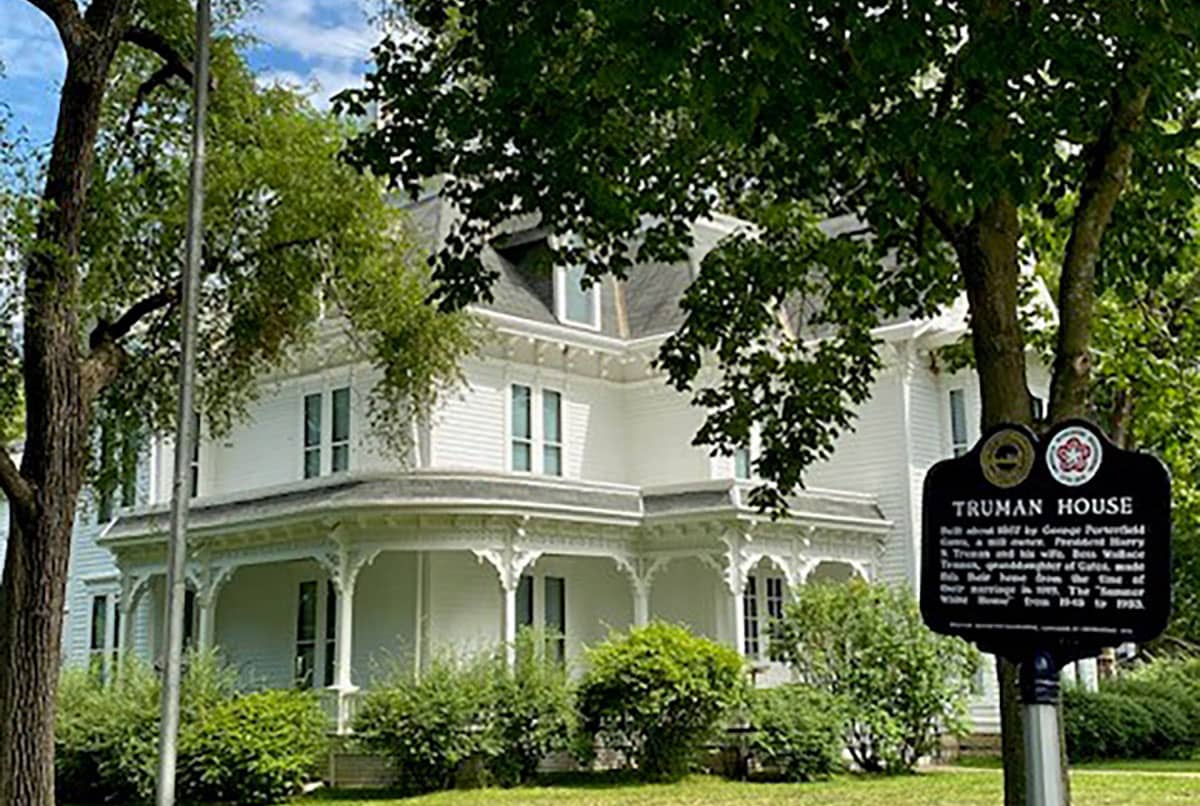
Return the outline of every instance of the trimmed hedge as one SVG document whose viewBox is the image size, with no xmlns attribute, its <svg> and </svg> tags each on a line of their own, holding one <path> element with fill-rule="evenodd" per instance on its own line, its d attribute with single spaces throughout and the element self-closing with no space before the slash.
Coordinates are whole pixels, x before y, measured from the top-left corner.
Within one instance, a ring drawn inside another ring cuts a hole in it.
<svg viewBox="0 0 1200 806">
<path fill-rule="evenodd" d="M 181 720 L 178 744 L 177 791 L 182 803 L 209 803 L 217 801 L 247 804 L 276 802 L 296 793 L 304 782 L 314 779 L 325 756 L 328 722 L 313 693 L 289 690 L 240 693 L 235 690 L 233 672 L 211 656 L 191 656 L 181 689 Z M 126 657 L 118 679 L 107 685 L 91 672 L 75 669 L 65 671 L 60 683 L 55 738 L 56 791 L 59 802 L 88 803 L 143 803 L 153 799 L 156 774 L 160 687 L 158 677 L 142 663 Z"/>
<path fill-rule="evenodd" d="M 1064 725 L 1069 759 L 1074 762 L 1110 759 L 1153 758 L 1188 758 L 1200 753 L 1200 661 L 1156 661 L 1114 681 L 1104 681 L 1098 693 L 1071 686 L 1064 691 Z"/>
</svg>

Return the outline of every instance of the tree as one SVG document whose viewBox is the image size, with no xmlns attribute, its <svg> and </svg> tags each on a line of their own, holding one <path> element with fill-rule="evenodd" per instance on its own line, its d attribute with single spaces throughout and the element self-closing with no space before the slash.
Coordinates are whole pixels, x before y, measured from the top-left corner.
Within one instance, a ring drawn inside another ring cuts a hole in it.
<svg viewBox="0 0 1200 806">
<path fill-rule="evenodd" d="M 17 374 L 24 392 L 25 448 L 19 469 L 7 452 L 0 453 L 0 484 L 10 503 L 10 529 L 0 600 L 0 803 L 53 804 L 53 722 L 65 585 L 73 520 L 94 444 L 120 444 L 110 435 L 167 430 L 174 405 L 179 285 L 184 222 L 191 7 L 177 0 L 92 0 L 83 11 L 71 0 L 32 0 L 56 25 L 68 58 L 56 131 L 38 198 L 29 212 L 31 235 L 5 254 L 6 300 L 21 300 L 21 318 L 6 317 L 2 331 L 13 346 L 0 377 Z M 348 131 L 283 90 L 258 90 L 229 36 L 214 41 L 206 244 L 202 288 L 200 402 L 211 431 L 229 428 L 255 393 L 255 378 L 312 341 L 323 308 L 326 325 L 342 325 L 356 354 L 375 362 L 381 378 L 373 393 L 373 413 L 393 444 L 404 442 L 408 415 L 429 411 L 442 388 L 458 379 L 457 360 L 473 341 L 467 318 L 439 314 L 424 302 L 431 288 L 402 219 L 387 203 L 380 186 L 335 159 Z M 22 220 L 26 208 L 10 192 L 11 220 Z M 99 462 L 101 489 L 113 465 Z"/>
<path fill-rule="evenodd" d="M 376 102 L 382 124 L 358 137 L 349 156 L 412 191 L 422 176 L 448 174 L 446 194 L 464 213 L 438 256 L 435 274 L 448 308 L 487 295 L 491 277 L 478 263 L 478 248 L 500 219 L 535 213 L 550 232 L 569 233 L 556 258 L 586 264 L 590 276 L 625 272 L 638 260 L 679 258 L 688 244 L 688 222 L 718 209 L 737 211 L 758 223 L 758 233 L 731 237 L 708 257 L 684 303 L 688 319 L 659 356 L 673 383 L 709 409 L 696 441 L 726 452 L 745 441 L 753 422 L 765 436 L 756 469 L 779 486 L 759 496 L 768 505 L 801 482 L 803 467 L 830 452 L 836 434 L 850 424 L 878 363 L 869 329 L 883 317 L 903 311 L 919 317 L 965 289 L 982 392 L 982 423 L 1031 423 L 1025 341 L 1018 319 L 1018 270 L 1030 225 L 1047 202 L 1071 198 L 1061 268 L 1050 419 L 1081 414 L 1088 391 L 1095 285 L 1105 234 L 1128 178 L 1179 164 L 1193 130 L 1200 10 L 1194 4 L 924 0 L 900 3 L 595 0 L 547 4 L 526 0 L 415 0 L 397 5 L 405 23 L 379 45 L 365 87 L 342 95 L 342 108 L 359 113 Z M 1014 666 L 1000 664 L 1007 804 L 1023 803 L 1024 778 Z M 713 355 L 720 373 L 715 385 L 695 388 L 703 355 Z M 848 215 L 857 225 L 820 231 L 819 220 Z"/>
</svg>

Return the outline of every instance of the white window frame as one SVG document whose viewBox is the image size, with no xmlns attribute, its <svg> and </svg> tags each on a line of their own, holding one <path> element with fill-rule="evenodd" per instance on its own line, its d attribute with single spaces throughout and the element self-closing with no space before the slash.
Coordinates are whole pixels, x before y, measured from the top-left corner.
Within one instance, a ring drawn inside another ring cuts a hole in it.
<svg viewBox="0 0 1200 806">
<path fill-rule="evenodd" d="M 597 331 L 601 330 L 601 282 L 598 278 L 586 291 L 591 294 L 591 320 L 587 322 L 581 322 L 567 318 L 567 303 L 566 296 L 568 272 L 566 267 L 556 266 L 554 276 L 555 306 L 555 312 L 559 322 L 565 325 Z"/>
<path fill-rule="evenodd" d="M 504 466 L 507 472 L 524 476 L 545 476 L 551 478 L 564 478 L 567 474 L 566 395 L 562 388 L 530 380 L 509 379 L 505 389 Z M 528 441 L 530 452 L 529 470 L 521 470 L 514 467 L 513 443 L 518 441 L 513 432 L 514 419 L 513 390 L 519 386 L 529 389 L 530 427 Z M 559 441 L 547 443 L 544 432 L 545 396 L 547 392 L 558 394 Z M 558 447 L 560 474 L 550 474 L 545 471 L 545 451 L 547 447 Z"/>
<path fill-rule="evenodd" d="M 774 567 L 764 570 L 761 566 L 746 577 L 746 586 L 743 591 L 743 645 L 740 649 L 745 657 L 765 660 L 768 655 L 768 638 L 766 630 L 771 620 L 776 617 L 771 614 L 772 587 L 778 587 L 780 594 L 778 598 L 781 613 L 789 598 L 788 584 L 785 576 Z"/>
<path fill-rule="evenodd" d="M 952 457 L 959 457 L 970 451 L 971 443 L 971 429 L 968 411 L 966 388 L 960 386 L 947 389 L 946 397 L 949 452 Z M 962 413 L 963 439 L 961 443 L 957 438 L 954 427 L 955 421 L 955 403 L 956 395 L 962 404 Z"/>
<path fill-rule="evenodd" d="M 299 398 L 300 453 L 298 470 L 301 481 L 333 474 L 349 472 L 353 466 L 354 421 L 353 386 L 350 379 L 335 384 L 326 384 L 318 388 L 311 386 L 301 388 Z M 346 389 L 348 422 L 346 440 L 333 441 L 334 417 L 334 394 Z M 307 432 L 307 401 L 311 398 L 316 398 L 318 403 L 319 425 L 318 442 L 308 446 L 305 442 Z M 335 471 L 333 467 L 334 448 L 344 447 L 346 451 L 346 467 Z M 306 477 L 306 456 L 314 451 L 317 456 L 317 474 Z"/>
</svg>

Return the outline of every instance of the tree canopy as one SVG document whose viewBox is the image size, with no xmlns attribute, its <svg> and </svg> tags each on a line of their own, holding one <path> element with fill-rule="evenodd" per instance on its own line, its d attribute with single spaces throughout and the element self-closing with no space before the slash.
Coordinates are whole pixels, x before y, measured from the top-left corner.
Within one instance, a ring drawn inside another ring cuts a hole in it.
<svg viewBox="0 0 1200 806">
<path fill-rule="evenodd" d="M 761 423 L 764 439 L 758 470 L 786 490 L 801 482 L 803 467 L 827 453 L 865 395 L 877 365 L 870 328 L 900 311 L 920 316 L 971 286 L 971 267 L 1006 264 L 1014 275 L 971 312 L 976 319 L 1008 319 L 1016 298 L 1015 270 L 1026 228 L 1041 216 L 1061 214 L 1056 199 L 1074 199 L 1064 218 L 1075 230 L 1061 256 L 1089 272 L 1098 262 L 1099 237 L 1126 173 L 1158 171 L 1177 195 L 1195 188 L 1178 155 L 1192 137 L 1198 10 L 1176 4 L 940 2 L 866 4 L 835 2 L 677 3 L 621 0 L 563 3 L 415 0 L 401 4 L 413 24 L 379 44 L 365 87 L 340 96 L 342 109 L 359 112 L 376 104 L 381 123 L 355 139 L 350 157 L 412 191 L 425 176 L 447 173 L 446 195 L 465 213 L 437 259 L 435 272 L 447 308 L 488 296 L 491 277 L 478 263 L 478 247 L 500 221 L 519 213 L 536 213 L 549 230 L 575 234 L 558 259 L 586 263 L 591 274 L 628 271 L 638 260 L 678 258 L 688 243 L 687 222 L 717 210 L 741 213 L 759 226 L 756 235 L 731 238 L 709 258 L 684 303 L 689 319 L 660 356 L 675 385 L 691 389 L 704 354 L 716 355 L 723 380 L 698 396 L 711 412 L 698 440 L 725 450 L 745 442 L 751 422 Z M 1058 398 L 1079 409 L 1077 344 L 1063 349 Z M 1009 321 L 983 345 L 991 354 L 1021 352 L 1020 335 Z M 1092 316 L 1085 298 L 1063 317 L 1065 339 Z M 821 221 L 847 215 L 857 226 L 821 230 Z M 789 312 L 783 323 L 777 307 L 787 300 L 805 300 Z M 1144 269 L 1106 260 L 1105 271 Z M 827 338 L 815 345 L 804 338 L 819 327 Z M 1028 396 L 1021 393 L 1015 409 L 1029 414 Z"/>
<path fill-rule="evenodd" d="M 437 257 L 435 276 L 448 309 L 488 295 L 492 277 L 479 265 L 479 248 L 500 222 L 516 214 L 537 215 L 549 231 L 573 234 L 556 258 L 586 265 L 591 276 L 628 271 L 637 261 L 679 259 L 689 244 L 689 222 L 720 209 L 755 221 L 759 231 L 730 238 L 709 254 L 684 302 L 687 320 L 659 354 L 673 384 L 694 392 L 709 414 L 696 440 L 725 453 L 746 442 L 752 423 L 763 427 L 757 471 L 779 487 L 761 489 L 766 505 L 801 482 L 806 465 L 827 454 L 867 393 L 879 362 L 871 328 L 893 313 L 922 316 L 965 290 L 985 425 L 1033 421 L 1026 373 L 1029 345 L 1019 314 L 1021 268 L 1049 219 L 1061 234 L 1049 417 L 1052 422 L 1088 412 L 1096 291 L 1125 273 L 1152 283 L 1165 266 L 1126 260 L 1131 244 L 1173 243 L 1190 233 L 1158 226 L 1150 200 L 1191 199 L 1198 186 L 1187 148 L 1195 141 L 1200 63 L 1200 5 L 1157 0 L 1030 2 L 983 0 L 686 2 L 681 0 L 408 0 L 394 3 L 403 23 L 377 47 L 365 86 L 340 96 L 347 112 L 378 108 L 379 124 L 355 138 L 349 157 L 412 191 L 423 176 L 447 174 L 446 194 L 464 213 Z M 1015 668 L 1000 663 L 1007 804 L 1024 802 Z M 699 372 L 710 355 L 718 371 L 711 385 Z"/>
</svg>

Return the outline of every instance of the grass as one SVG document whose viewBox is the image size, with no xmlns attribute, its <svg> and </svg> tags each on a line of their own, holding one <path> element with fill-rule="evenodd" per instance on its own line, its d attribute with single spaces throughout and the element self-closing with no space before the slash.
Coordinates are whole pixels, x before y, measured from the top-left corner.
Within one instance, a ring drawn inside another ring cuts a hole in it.
<svg viewBox="0 0 1200 806">
<path fill-rule="evenodd" d="M 947 771 L 889 778 L 844 775 L 829 781 L 806 784 L 763 784 L 732 782 L 709 776 L 695 776 L 678 783 L 655 785 L 636 784 L 620 779 L 572 776 L 547 779 L 543 785 L 526 788 L 444 792 L 403 800 L 388 797 L 385 793 L 342 791 L 326 792 L 301 803 L 338 803 L 342 806 L 464 806 L 476 804 L 552 804 L 559 806 L 634 804 L 644 806 L 727 804 L 734 806 L 793 804 L 800 806 L 999 806 L 1002 802 L 1002 783 L 999 771 Z M 1140 775 L 1118 775 L 1103 771 L 1080 770 L 1072 773 L 1073 806 L 1191 806 L 1200 803 L 1200 777 Z"/>
<path fill-rule="evenodd" d="M 1200 758 L 1194 759 L 1151 759 L 1109 760 L 1079 763 L 1072 765 L 1072 769 L 1079 771 L 1118 771 L 1141 772 L 1200 773 Z M 1001 769 L 1001 763 L 998 757 L 987 756 L 983 757 L 967 757 L 959 760 L 955 766 L 974 769 Z"/>
</svg>

